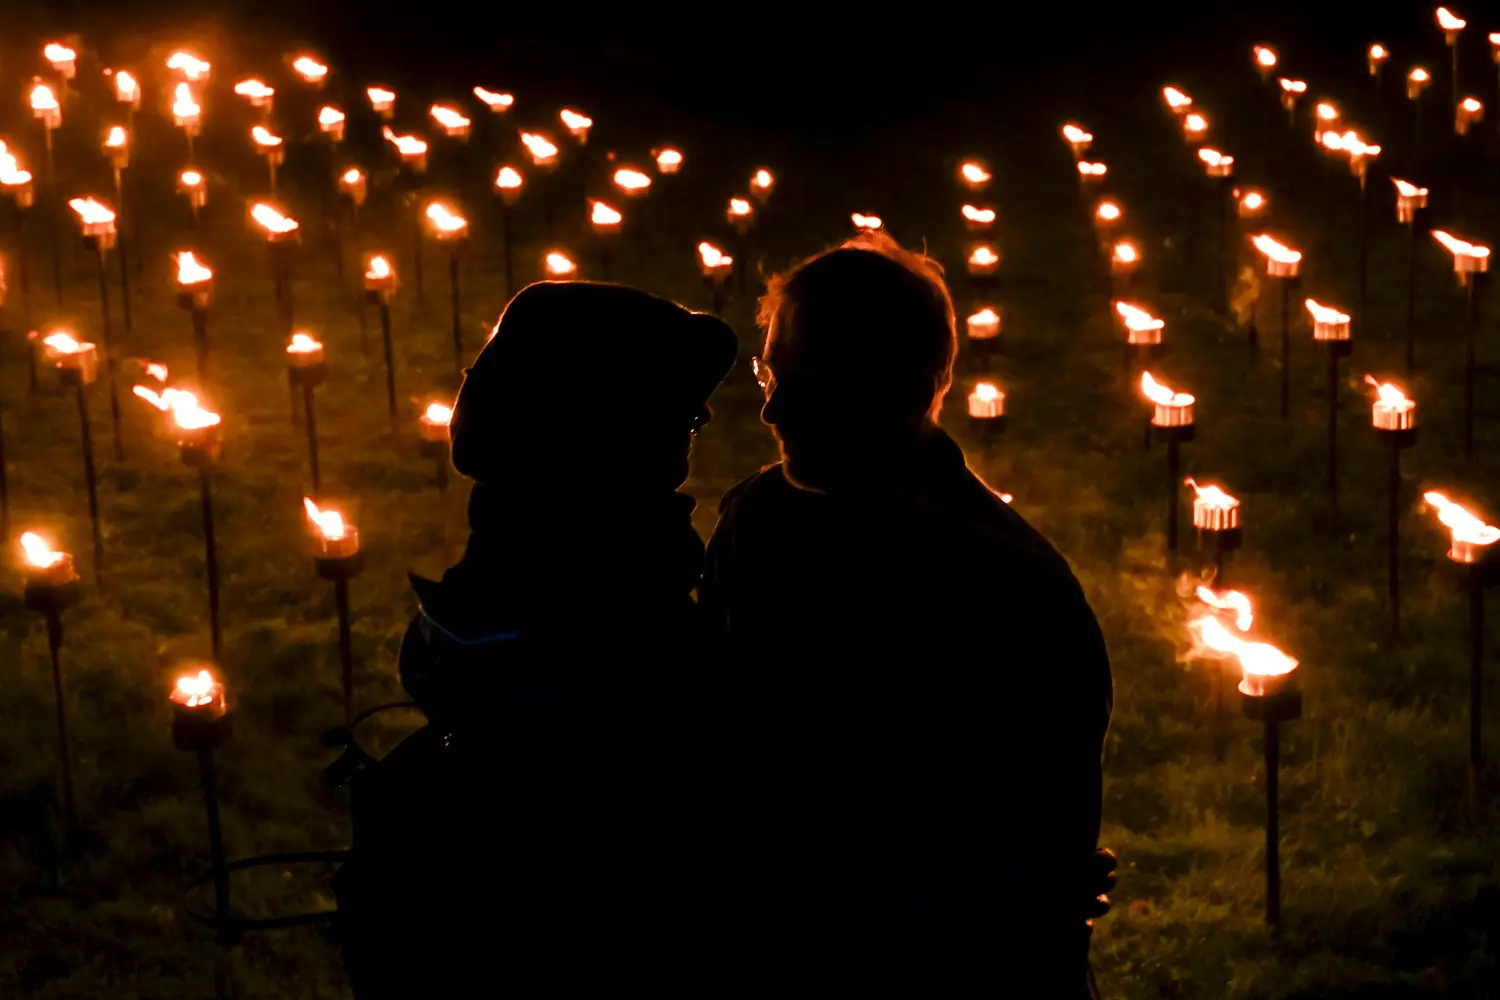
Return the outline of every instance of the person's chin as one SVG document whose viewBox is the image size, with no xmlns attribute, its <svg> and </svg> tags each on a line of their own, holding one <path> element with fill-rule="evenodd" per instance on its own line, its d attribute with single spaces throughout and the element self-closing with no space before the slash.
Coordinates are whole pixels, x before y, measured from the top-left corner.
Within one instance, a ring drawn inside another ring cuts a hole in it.
<svg viewBox="0 0 1500 1000">
<path fill-rule="evenodd" d="M 792 485 L 809 490 L 822 491 L 828 478 L 826 464 L 819 459 L 816 452 L 795 448 L 789 449 L 783 445 L 781 449 L 783 474 Z"/>
</svg>

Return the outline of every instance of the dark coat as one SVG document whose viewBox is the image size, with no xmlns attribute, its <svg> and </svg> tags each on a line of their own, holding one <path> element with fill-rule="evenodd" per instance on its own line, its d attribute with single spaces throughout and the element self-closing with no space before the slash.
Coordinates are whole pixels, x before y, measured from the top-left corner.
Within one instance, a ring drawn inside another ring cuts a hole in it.
<svg viewBox="0 0 1500 1000">
<path fill-rule="evenodd" d="M 847 995 L 888 988 L 906 973 L 936 996 L 946 975 L 952 990 L 1019 983 L 1018 971 L 1033 975 L 1040 988 L 1024 996 L 1085 996 L 1087 934 L 1076 877 L 1096 847 L 1100 821 L 1102 747 L 1112 703 L 1109 663 L 1100 629 L 1072 572 L 1049 543 L 967 469 L 960 448 L 939 432 L 914 453 L 855 488 L 820 494 L 791 486 L 778 464 L 753 475 L 726 495 L 709 548 L 700 602 L 725 629 L 737 666 L 740 702 L 755 731 L 743 821 L 757 847 L 756 908 L 769 967 L 791 962 L 808 983 L 822 975 Z"/>
</svg>

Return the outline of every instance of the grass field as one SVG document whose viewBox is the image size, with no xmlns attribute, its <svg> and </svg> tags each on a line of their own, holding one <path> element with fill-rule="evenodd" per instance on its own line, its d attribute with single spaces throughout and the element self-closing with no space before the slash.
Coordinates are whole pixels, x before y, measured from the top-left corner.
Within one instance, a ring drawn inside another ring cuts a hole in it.
<svg viewBox="0 0 1500 1000">
<path fill-rule="evenodd" d="M 1401 371 L 1406 241 L 1393 219 L 1390 172 L 1433 186 L 1429 221 L 1481 240 L 1500 235 L 1500 206 L 1491 183 L 1455 197 L 1441 75 L 1427 97 L 1426 149 L 1412 149 L 1409 107 L 1395 88 L 1410 54 L 1398 51 L 1378 125 L 1360 52 L 1316 80 L 1294 129 L 1240 51 L 1219 67 L 1204 53 L 1158 74 L 1193 94 L 1214 120 L 1212 138 L 1273 201 L 1269 227 L 1306 253 L 1303 292 L 1355 312 L 1356 181 L 1313 150 L 1306 106 L 1323 93 L 1338 99 L 1388 147 L 1373 172 L 1370 306 L 1355 318 L 1355 355 L 1341 367 L 1341 501 L 1335 514 L 1324 489 L 1325 371 L 1301 308 L 1294 310 L 1291 419 L 1277 417 L 1276 322 L 1263 323 L 1261 358 L 1250 364 L 1244 334 L 1213 312 L 1211 191 L 1154 88 L 1100 88 L 1086 97 L 973 104 L 812 145 L 683 116 L 639 116 L 580 98 L 599 124 L 582 155 L 520 91 L 514 121 L 481 117 L 467 148 L 434 136 L 419 111 L 435 94 L 401 93 L 398 124 L 432 139 L 429 189 L 454 196 L 472 218 L 473 239 L 462 255 L 463 335 L 473 353 L 505 302 L 498 209 L 485 184 L 498 158 L 519 164 L 514 125 L 542 123 L 565 149 L 559 175 L 528 187 L 515 220 L 517 282 L 535 278 L 551 197 L 557 238 L 600 277 L 598 249 L 581 237 L 585 192 L 603 194 L 610 150 L 643 165 L 652 145 L 679 144 L 687 164 L 628 212 L 610 276 L 706 308 L 692 247 L 705 236 L 769 271 L 848 235 L 850 211 L 874 211 L 908 245 L 923 244 L 949 267 L 960 316 L 977 301 L 964 275 L 958 160 L 983 155 L 994 170 L 1005 330 L 994 372 L 1007 393 L 1010 433 L 989 455 L 966 428 L 962 398 L 978 369 L 969 356 L 944 419 L 980 472 L 1071 559 L 1103 624 L 1113 657 L 1117 704 L 1107 748 L 1104 841 L 1122 857 L 1116 908 L 1095 930 L 1095 960 L 1106 995 L 1122 997 L 1500 996 L 1500 899 L 1493 805 L 1475 825 L 1465 803 L 1467 652 L 1464 602 L 1438 525 L 1418 507 L 1418 486 L 1443 486 L 1485 508 L 1494 498 L 1497 411 L 1483 385 L 1475 461 L 1461 455 L 1463 304 L 1445 253 L 1419 241 L 1420 371 Z M 215 482 L 225 627 L 223 670 L 237 718 L 234 740 L 219 756 L 230 855 L 340 847 L 348 841 L 347 809 L 319 778 L 329 756 L 316 737 L 340 716 L 332 588 L 312 574 L 299 499 L 308 488 L 305 437 L 290 418 L 265 245 L 250 232 L 245 210 L 267 181 L 244 136 L 253 118 L 227 85 L 253 70 L 277 74 L 277 125 L 289 138 L 285 204 L 305 225 L 294 274 L 297 321 L 327 342 L 331 379 L 317 391 L 325 497 L 341 502 L 361 530 L 370 564 L 352 588 L 359 705 L 396 699 L 395 648 L 414 607 L 404 572 L 438 573 L 463 545 L 463 483 L 440 495 L 416 443 L 417 412 L 454 391 L 444 257 L 427 241 L 425 304 L 413 287 L 413 207 L 399 208 L 358 81 L 339 81 L 351 137 L 342 155 L 379 174 L 340 280 L 320 224 L 325 147 L 310 127 L 317 103 L 270 62 L 235 67 L 223 56 L 210 98 L 200 160 L 212 179 L 203 228 L 197 232 L 171 181 L 187 155 L 181 135 L 149 105 L 140 116 L 126 237 L 142 254 L 127 335 L 113 284 L 115 353 L 192 371 L 190 322 L 175 305 L 170 250 L 198 248 L 219 274 L 209 333 L 226 448 Z M 243 997 L 344 996 L 336 950 L 314 929 L 253 936 L 224 959 L 181 909 L 181 886 L 207 863 L 206 836 L 193 761 L 171 748 L 166 690 L 176 662 L 209 653 L 196 473 L 182 466 L 154 411 L 122 396 L 125 462 L 114 461 L 104 383 L 91 388 L 108 585 L 65 616 L 64 668 L 83 834 L 69 850 L 59 828 L 50 676 L 43 628 L 21 605 L 19 574 L 8 569 L 0 606 L 0 885 L 0 995 L 188 997 L 209 994 L 218 963 Z M 1246 548 L 1231 559 L 1232 582 L 1254 596 L 1267 635 L 1300 660 L 1307 715 L 1283 733 L 1284 936 L 1273 941 L 1261 921 L 1264 795 L 1258 731 L 1230 710 L 1218 761 L 1204 664 L 1184 662 L 1186 612 L 1164 552 L 1164 449 L 1141 450 L 1141 401 L 1126 371 L 1061 122 L 1083 121 L 1148 262 L 1135 295 L 1167 320 L 1168 353 L 1153 370 L 1198 397 L 1198 440 L 1185 448 L 1184 472 L 1220 482 L 1244 501 Z M 28 393 L 13 217 L 0 205 L 0 245 L 10 277 L 0 380 L 14 525 L 52 530 L 92 582 L 76 408 L 50 372 Z M 1370 428 L 1364 372 L 1397 377 L 1418 401 L 1423 440 L 1407 457 L 1403 637 L 1390 639 L 1384 602 L 1385 458 Z M 93 263 L 44 191 L 27 218 L 33 325 L 101 334 Z M 752 378 L 742 365 L 719 391 L 688 482 L 706 535 L 721 492 L 775 454 Z M 404 281 L 394 312 L 402 419 L 387 425 L 376 324 L 362 337 L 356 306 L 357 250 L 392 251 Z M 96 137 L 116 115 L 88 61 L 58 137 L 59 191 L 111 195 Z M 235 883 L 236 905 L 254 916 L 329 906 L 325 872 L 268 870 Z M 764 164 L 781 180 L 745 247 L 723 225 L 724 203 Z M 40 172 L 41 130 L 7 97 L 0 135 Z M 754 273 L 728 308 L 746 359 L 757 350 Z M 21 95 L 37 45 L 6 59 L 0 93 Z M 1494 122 L 1474 135 L 1473 177 L 1493 176 Z M 56 219 L 65 295 L 58 307 L 50 281 L 49 216 Z M 618 367 L 628 395 L 629 343 L 611 357 L 578 357 L 577 365 Z M 393 714 L 372 728 L 386 746 L 416 721 Z M 556 371 L 559 398 L 609 414 L 613 400 L 571 401 L 568 371 Z M 1423 39 L 1431 65 L 1442 66 L 1441 37 Z M 993 669 L 1042 668 L 1008 663 L 996 634 Z"/>
</svg>

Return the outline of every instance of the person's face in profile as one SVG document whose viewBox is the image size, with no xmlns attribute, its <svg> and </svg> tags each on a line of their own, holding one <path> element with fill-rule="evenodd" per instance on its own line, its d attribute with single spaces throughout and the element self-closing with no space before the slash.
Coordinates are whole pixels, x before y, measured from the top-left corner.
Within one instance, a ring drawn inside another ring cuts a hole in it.
<svg viewBox="0 0 1500 1000">
<path fill-rule="evenodd" d="M 817 358 L 799 335 L 795 324 L 776 319 L 769 326 L 763 356 L 754 362 L 756 376 L 767 396 L 761 415 L 762 422 L 772 428 L 779 442 L 785 473 L 797 485 L 818 488 L 828 481 L 859 442 L 859 433 L 870 403 L 867 393 L 860 392 L 857 376 L 841 375 L 824 359 Z"/>
</svg>

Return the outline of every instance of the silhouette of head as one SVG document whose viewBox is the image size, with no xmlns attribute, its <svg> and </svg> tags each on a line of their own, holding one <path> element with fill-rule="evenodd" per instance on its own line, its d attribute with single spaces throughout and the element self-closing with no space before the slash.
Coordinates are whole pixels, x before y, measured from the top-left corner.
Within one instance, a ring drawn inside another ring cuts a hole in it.
<svg viewBox="0 0 1500 1000">
<path fill-rule="evenodd" d="M 692 436 L 709 418 L 707 399 L 734 362 L 738 344 L 732 330 L 720 320 L 626 286 L 583 282 L 543 282 L 525 288 L 509 302 L 489 341 L 465 376 L 451 421 L 452 460 L 457 470 L 482 485 L 515 494 L 560 497 L 570 490 L 605 490 L 622 502 L 635 494 L 672 492 L 686 479 Z"/>
<path fill-rule="evenodd" d="M 882 231 L 863 235 L 808 259 L 770 281 L 758 315 L 767 337 L 756 373 L 767 393 L 761 420 L 773 429 L 779 441 L 786 474 L 797 484 L 817 488 L 858 475 L 868 464 L 918 441 L 933 429 L 951 379 L 957 347 L 952 304 L 938 264 L 924 255 L 903 249 Z"/>
</svg>

